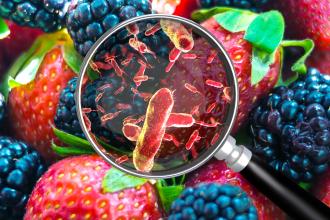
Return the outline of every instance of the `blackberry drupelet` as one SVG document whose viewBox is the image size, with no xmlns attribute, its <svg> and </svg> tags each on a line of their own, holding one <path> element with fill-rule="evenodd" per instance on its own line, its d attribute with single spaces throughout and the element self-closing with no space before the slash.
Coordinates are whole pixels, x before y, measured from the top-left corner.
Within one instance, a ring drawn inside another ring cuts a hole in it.
<svg viewBox="0 0 330 220">
<path fill-rule="evenodd" d="M 45 0 L 41 1 L 31 0 L 0 0 L 0 16 L 11 20 L 22 26 L 27 26 L 35 28 L 40 28 L 46 32 L 50 32 L 62 29 L 65 25 L 66 13 L 70 4 L 71 0 Z"/>
<path fill-rule="evenodd" d="M 230 185 L 221 185 L 213 183 L 209 184 L 201 184 L 195 188 L 189 187 L 184 190 L 179 198 L 172 203 L 170 213 L 169 220 L 180 220 L 209 219 L 238 219 L 254 220 L 258 219 L 257 211 L 247 194 L 238 187 Z"/>
<path fill-rule="evenodd" d="M 46 167 L 40 156 L 36 151 L 29 147 L 25 143 L 2 136 L 0 138 L 0 183 L 1 187 L 0 194 L 0 219 L 22 219 L 25 212 L 25 206 L 29 196 L 35 184 L 39 178 L 45 171 Z"/>
<path fill-rule="evenodd" d="M 317 69 L 310 68 L 306 77 L 302 78 L 293 83 L 288 87 L 278 87 L 266 98 L 261 103 L 252 113 L 250 119 L 250 126 L 252 135 L 254 139 L 254 146 L 252 150 L 271 165 L 275 169 L 283 173 L 296 182 L 302 181 L 309 182 L 316 176 L 324 172 L 329 168 L 330 157 L 330 76 L 321 74 Z"/>
<path fill-rule="evenodd" d="M 151 3 L 147 0 L 78 0 L 75 6 L 70 7 L 67 17 L 67 25 L 68 31 L 75 43 L 76 48 L 80 54 L 85 55 L 97 39 L 104 33 L 122 21 L 138 16 L 151 13 Z M 113 38 L 113 42 L 117 41 Z"/>
<path fill-rule="evenodd" d="M 2 128 L 2 124 L 4 123 L 6 108 L 6 102 L 4 97 L 0 92 L 0 129 Z"/>
<path fill-rule="evenodd" d="M 270 0 L 197 0 L 202 8 L 208 8 L 218 6 L 223 6 L 240 8 L 245 9 L 249 9 L 257 12 L 262 11 L 262 8 L 270 2 L 272 1 Z"/>
</svg>

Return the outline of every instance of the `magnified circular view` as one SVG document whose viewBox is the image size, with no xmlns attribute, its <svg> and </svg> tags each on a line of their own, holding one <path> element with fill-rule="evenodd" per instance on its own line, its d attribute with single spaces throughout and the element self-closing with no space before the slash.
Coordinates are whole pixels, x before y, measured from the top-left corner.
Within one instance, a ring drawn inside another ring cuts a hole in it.
<svg viewBox="0 0 330 220">
<path fill-rule="evenodd" d="M 224 55 L 220 47 L 208 37 L 207 33 L 200 30 L 186 22 L 169 18 L 151 17 L 147 19 L 140 19 L 117 28 L 114 33 L 106 37 L 89 59 L 81 80 L 81 114 L 86 134 L 98 150 L 110 160 L 126 170 L 132 170 L 145 173 L 172 171 L 194 166 L 210 155 L 210 151 L 215 149 L 231 125 L 235 113 L 232 103 L 236 101 L 233 96 L 235 92 L 233 72 L 228 71 L 229 63 L 223 63 Z M 222 67 L 218 74 L 209 74 L 211 67 L 217 65 Z"/>
</svg>

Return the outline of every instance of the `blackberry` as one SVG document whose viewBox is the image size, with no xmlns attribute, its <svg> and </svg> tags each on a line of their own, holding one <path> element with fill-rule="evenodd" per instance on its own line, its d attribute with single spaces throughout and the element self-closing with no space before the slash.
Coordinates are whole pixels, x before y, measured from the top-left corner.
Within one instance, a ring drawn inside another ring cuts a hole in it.
<svg viewBox="0 0 330 220">
<path fill-rule="evenodd" d="M 195 188 L 189 187 L 182 192 L 181 196 L 172 203 L 170 213 L 169 220 L 181 220 L 208 219 L 243 219 L 254 220 L 258 219 L 257 215 L 257 211 L 247 194 L 238 187 L 230 185 L 221 185 L 213 183 L 209 184 L 201 184 Z"/>
<path fill-rule="evenodd" d="M 36 151 L 29 147 L 24 143 L 7 137 L 1 136 L 0 139 L 0 207 L 0 219 L 22 219 L 25 212 L 25 206 L 29 196 L 35 184 L 39 178 L 44 172 L 46 167 L 40 156 Z"/>
<path fill-rule="evenodd" d="M 1 129 L 3 122 L 4 124 L 5 114 L 6 102 L 4 97 L 0 92 L 0 127 Z"/>
<path fill-rule="evenodd" d="M 257 12 L 262 11 L 262 10 L 267 4 L 271 2 L 271 0 L 198 0 L 201 7 L 205 8 L 209 8 L 217 6 L 221 6 L 234 7 L 238 8 L 247 9 Z"/>
<path fill-rule="evenodd" d="M 79 53 L 84 56 L 99 37 L 108 30 L 112 28 L 119 23 L 130 18 L 151 13 L 151 3 L 147 0 L 78 0 L 75 7 L 70 7 L 67 17 L 67 25 L 68 31 L 75 43 L 75 46 Z M 115 38 L 112 42 L 116 42 Z"/>
<path fill-rule="evenodd" d="M 46 32 L 50 32 L 62 29 L 65 25 L 66 12 L 70 4 L 71 0 L 45 0 L 41 1 L 31 0 L 0 0 L 0 16 L 11 20 L 22 26 L 27 26 L 35 28 L 40 28 Z"/>
<path fill-rule="evenodd" d="M 82 131 L 77 117 L 75 101 L 74 96 L 77 84 L 77 77 L 73 77 L 68 83 L 65 89 L 63 89 L 61 93 L 59 102 L 54 120 L 55 124 L 57 128 L 66 132 L 82 138 L 84 137 L 84 135 Z"/>
<path fill-rule="evenodd" d="M 278 87 L 255 108 L 250 117 L 250 127 L 254 142 L 254 146 L 252 150 L 270 164 L 274 168 L 283 173 L 296 182 L 302 181 L 309 182 L 316 176 L 324 172 L 328 169 L 330 157 L 330 76 L 321 74 L 317 69 L 310 68 L 306 77 L 302 77 L 288 87 Z"/>
</svg>

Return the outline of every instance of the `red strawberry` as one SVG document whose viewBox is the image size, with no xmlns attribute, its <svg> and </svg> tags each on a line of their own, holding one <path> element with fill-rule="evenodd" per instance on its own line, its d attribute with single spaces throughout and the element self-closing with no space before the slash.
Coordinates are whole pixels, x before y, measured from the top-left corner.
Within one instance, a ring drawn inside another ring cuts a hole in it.
<svg viewBox="0 0 330 220">
<path fill-rule="evenodd" d="M 317 198 L 318 198 L 325 204 L 330 208 L 330 168 L 326 173 L 322 175 L 313 187 L 313 191 Z"/>
<path fill-rule="evenodd" d="M 258 220 L 276 220 L 285 219 L 285 214 L 267 198 L 251 185 L 238 173 L 233 172 L 232 170 L 227 167 L 223 161 L 213 160 L 187 177 L 186 186 L 194 186 L 200 183 L 205 183 L 214 182 L 222 184 L 232 184 L 241 187 L 251 198 L 258 211 Z"/>
<path fill-rule="evenodd" d="M 315 51 L 311 56 L 308 61 L 308 63 L 309 65 L 314 67 L 320 70 L 320 72 L 330 75 L 330 50 L 328 51 Z"/>
<path fill-rule="evenodd" d="M 31 28 L 25 27 L 20 26 L 15 23 L 11 21 L 6 21 L 7 24 L 10 30 L 10 35 L 6 38 L 0 41 L 0 46 L 2 49 L 5 55 L 8 62 L 10 63 L 18 57 L 22 52 L 27 50 L 32 44 L 37 37 L 38 36 L 42 34 L 42 31 L 38 29 Z"/>
<path fill-rule="evenodd" d="M 330 11 L 330 5 L 329 0 L 287 0 L 283 1 L 274 1 L 273 8 L 279 9 L 283 14 L 286 20 L 289 37 L 300 38 L 312 38 L 314 41 L 318 49 L 323 50 L 330 50 L 330 21 L 329 17 Z"/>
<path fill-rule="evenodd" d="M 113 168 L 98 156 L 80 156 L 65 159 L 51 166 L 47 172 L 43 175 L 35 187 L 31 195 L 26 208 L 25 220 L 40 219 L 123 219 L 159 219 L 162 217 L 161 210 L 158 206 L 158 203 L 155 189 L 149 182 L 130 188 L 123 189 L 115 192 L 105 192 L 102 182 L 107 172 Z M 117 178 L 115 176 L 110 178 Z"/>
<path fill-rule="evenodd" d="M 176 8 L 174 12 L 174 15 L 176 15 L 190 19 L 191 17 L 192 12 L 198 8 L 198 5 L 196 0 L 179 0 L 180 3 Z"/>
<path fill-rule="evenodd" d="M 55 138 L 52 127 L 60 94 L 62 90 L 67 84 L 67 83 L 75 74 L 70 65 L 66 60 L 64 56 L 63 47 L 67 44 L 72 46 L 67 34 L 61 33 L 57 33 L 53 35 L 45 35 L 38 39 L 31 50 L 34 50 L 31 57 L 28 57 L 27 62 L 35 66 L 21 69 L 19 73 L 13 73 L 18 76 L 13 76 L 15 80 L 22 84 L 17 86 L 10 91 L 8 102 L 10 123 L 13 129 L 13 134 L 29 144 L 39 151 L 46 160 L 54 161 L 54 155 L 51 150 L 51 140 Z M 17 63 L 13 65 L 21 65 L 21 63 Z M 30 76 L 35 74 L 35 77 L 31 78 Z"/>
</svg>

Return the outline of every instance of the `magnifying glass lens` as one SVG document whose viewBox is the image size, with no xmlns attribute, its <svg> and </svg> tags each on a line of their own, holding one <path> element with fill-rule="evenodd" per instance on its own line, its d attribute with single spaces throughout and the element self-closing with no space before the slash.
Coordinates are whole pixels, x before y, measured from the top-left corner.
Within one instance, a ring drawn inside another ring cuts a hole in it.
<svg viewBox="0 0 330 220">
<path fill-rule="evenodd" d="M 81 112 L 85 133 L 97 150 L 112 163 L 123 169 L 141 173 L 147 173 L 171 172 L 175 173 L 196 165 L 207 158 L 216 148 L 224 137 L 229 128 L 234 116 L 233 109 L 234 102 L 233 98 L 234 84 L 233 73 L 228 73 L 228 63 L 223 62 L 225 55 L 215 41 L 210 39 L 208 34 L 195 26 L 179 20 L 157 17 L 129 22 L 118 27 L 101 40 L 90 56 L 81 80 Z"/>
</svg>

